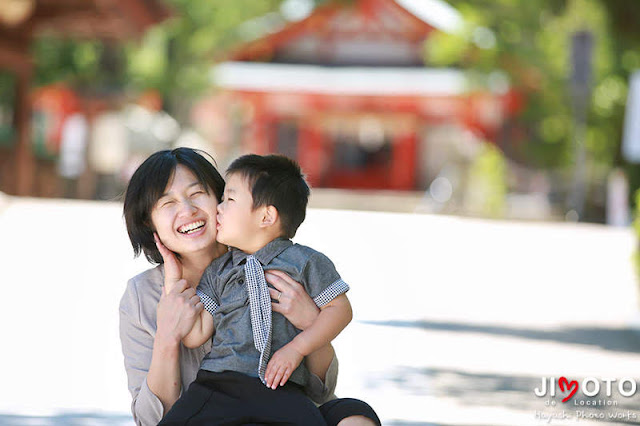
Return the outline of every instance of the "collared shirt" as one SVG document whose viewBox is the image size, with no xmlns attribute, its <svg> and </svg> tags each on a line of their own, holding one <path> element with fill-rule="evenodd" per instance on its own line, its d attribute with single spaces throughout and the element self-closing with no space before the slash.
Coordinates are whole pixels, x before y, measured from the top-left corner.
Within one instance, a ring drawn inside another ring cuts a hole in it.
<svg viewBox="0 0 640 426">
<path fill-rule="evenodd" d="M 207 310 L 213 316 L 215 327 L 211 352 L 203 360 L 201 368 L 212 372 L 235 371 L 256 377 L 260 354 L 254 345 L 251 323 L 249 302 L 244 273 L 244 264 L 248 254 L 233 248 L 227 253 L 213 261 L 206 270 L 198 287 L 198 292 Z M 340 277 L 330 259 L 321 253 L 303 245 L 293 244 L 289 239 L 277 238 L 253 254 L 266 271 L 276 269 L 289 274 L 291 278 L 302 284 L 317 306 L 322 307 L 339 295 L 348 291 L 349 287 Z M 272 312 L 272 354 L 288 343 L 300 332 L 281 314 Z M 307 384 L 309 373 L 302 362 L 292 374 L 290 380 L 303 386 Z"/>
</svg>

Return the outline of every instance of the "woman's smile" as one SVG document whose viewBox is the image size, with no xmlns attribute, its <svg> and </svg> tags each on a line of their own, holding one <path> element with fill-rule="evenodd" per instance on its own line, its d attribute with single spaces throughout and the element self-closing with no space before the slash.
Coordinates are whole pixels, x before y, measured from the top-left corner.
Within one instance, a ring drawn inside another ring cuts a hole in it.
<svg viewBox="0 0 640 426">
<path fill-rule="evenodd" d="M 191 235 L 199 232 L 204 230 L 205 224 L 206 224 L 204 220 L 198 220 L 193 222 L 183 225 L 178 228 L 178 232 L 182 234 Z"/>
</svg>

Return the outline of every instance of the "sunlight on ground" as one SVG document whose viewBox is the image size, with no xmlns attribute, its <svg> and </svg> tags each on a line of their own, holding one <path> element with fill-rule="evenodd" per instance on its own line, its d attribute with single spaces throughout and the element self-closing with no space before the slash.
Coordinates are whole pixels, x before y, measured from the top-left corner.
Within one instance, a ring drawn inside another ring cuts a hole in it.
<svg viewBox="0 0 640 426">
<path fill-rule="evenodd" d="M 628 327 L 637 317 L 636 285 L 629 259 L 635 243 L 630 230 L 590 225 L 498 222 L 429 215 L 359 212 L 311 209 L 295 240 L 327 253 L 352 289 L 349 294 L 354 308 L 354 321 L 335 341 L 340 360 L 339 396 L 362 398 L 375 407 L 386 425 L 510 425 L 545 424 L 533 414 L 546 407 L 532 392 L 542 377 L 625 377 L 637 370 L 640 339 Z M 10 204 L 0 209 L 0 228 L 4 291 L 0 306 L 3 334 L 10 349 L 3 352 L 0 368 L 0 425 L 117 425 L 132 424 L 128 416 L 130 402 L 118 336 L 118 304 L 128 278 L 149 267 L 143 259 L 133 260 L 118 203 L 23 199 L 10 199 Z"/>
</svg>

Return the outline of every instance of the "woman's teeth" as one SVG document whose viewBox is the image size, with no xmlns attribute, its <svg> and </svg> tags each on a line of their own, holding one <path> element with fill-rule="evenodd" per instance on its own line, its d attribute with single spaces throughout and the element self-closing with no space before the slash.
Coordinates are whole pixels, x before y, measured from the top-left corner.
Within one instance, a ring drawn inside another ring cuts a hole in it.
<svg viewBox="0 0 640 426">
<path fill-rule="evenodd" d="M 184 225 L 179 228 L 178 227 L 178 232 L 185 234 L 189 234 L 194 232 L 203 227 L 205 223 L 203 220 L 201 220 L 188 224 Z"/>
</svg>

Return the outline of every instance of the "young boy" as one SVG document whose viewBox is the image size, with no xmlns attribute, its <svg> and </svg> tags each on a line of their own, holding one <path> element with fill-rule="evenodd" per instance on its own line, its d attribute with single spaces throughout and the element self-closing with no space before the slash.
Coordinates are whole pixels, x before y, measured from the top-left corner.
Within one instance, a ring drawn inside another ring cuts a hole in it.
<svg viewBox="0 0 640 426">
<path fill-rule="evenodd" d="M 188 347 L 198 347 L 213 336 L 212 350 L 203 360 L 196 382 L 224 395 L 198 396 L 205 404 L 225 400 L 224 407 L 215 407 L 217 411 L 225 410 L 225 420 L 232 418 L 234 410 L 255 412 L 254 421 L 290 421 L 296 424 L 312 424 L 313 410 L 300 390 L 306 383 L 310 371 L 320 376 L 328 362 L 321 356 L 309 357 L 302 363 L 306 356 L 330 343 L 352 319 L 351 306 L 345 294 L 349 287 L 340 277 L 331 261 L 324 255 L 308 247 L 292 243 L 291 239 L 304 219 L 310 191 L 297 164 L 286 157 L 275 155 L 246 155 L 235 160 L 228 169 L 223 201 L 218 207 L 217 241 L 230 246 L 230 251 L 212 262 L 205 272 L 198 288 L 198 294 L 206 307 L 183 342 Z M 272 269 L 282 270 L 303 285 L 321 311 L 314 323 L 304 331 L 298 330 L 280 314 L 271 312 L 271 296 L 263 272 Z M 223 398 L 232 392 L 236 408 Z M 234 390 L 224 384 L 232 373 Z M 269 396 L 262 391 L 268 388 L 278 391 Z M 279 417 L 275 420 L 263 411 L 275 412 Z M 249 404 L 244 398 L 247 394 L 255 395 Z M 268 404 L 257 404 L 265 397 L 271 400 Z M 183 396 L 174 407 L 182 405 Z M 292 417 L 280 417 L 284 412 Z M 304 402 L 294 399 L 302 396 Z"/>
</svg>

